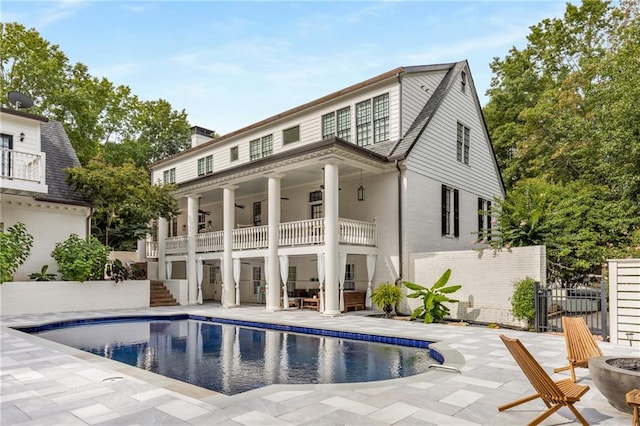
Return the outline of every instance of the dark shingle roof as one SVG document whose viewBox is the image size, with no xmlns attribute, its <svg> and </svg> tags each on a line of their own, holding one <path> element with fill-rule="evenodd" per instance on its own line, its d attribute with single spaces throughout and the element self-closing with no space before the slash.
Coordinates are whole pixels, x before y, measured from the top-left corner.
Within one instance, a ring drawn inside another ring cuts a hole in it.
<svg viewBox="0 0 640 426">
<path fill-rule="evenodd" d="M 76 192 L 67 184 L 65 179 L 66 175 L 64 169 L 81 165 L 77 157 L 69 139 L 61 123 L 53 121 L 50 121 L 45 123 L 41 123 L 41 149 L 46 155 L 46 183 L 48 187 L 48 193 L 39 195 L 35 198 L 39 200 L 81 205 L 90 205 L 87 199 L 81 194 Z"/>
</svg>

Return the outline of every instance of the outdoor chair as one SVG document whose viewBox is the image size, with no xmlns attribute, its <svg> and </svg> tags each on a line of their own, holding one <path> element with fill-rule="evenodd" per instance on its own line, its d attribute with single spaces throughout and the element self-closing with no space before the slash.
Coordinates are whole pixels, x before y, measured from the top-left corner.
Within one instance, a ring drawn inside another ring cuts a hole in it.
<svg viewBox="0 0 640 426">
<path fill-rule="evenodd" d="M 562 319 L 562 325 L 564 332 L 567 353 L 568 365 L 554 369 L 555 373 L 570 369 L 572 382 L 576 382 L 575 367 L 588 368 L 588 361 L 590 358 L 604 356 L 587 325 L 583 317 L 570 317 L 564 316 Z"/>
<path fill-rule="evenodd" d="M 531 425 L 536 425 L 564 406 L 568 407 L 583 425 L 588 426 L 587 422 L 584 418 L 573 405 L 576 402 L 589 390 L 589 386 L 576 384 L 569 379 L 565 379 L 554 382 L 519 340 L 500 335 L 503 342 L 516 361 L 522 371 L 527 377 L 537 393 L 498 407 L 498 411 L 503 411 L 513 407 L 541 397 L 548 409 L 528 424 Z"/>
</svg>

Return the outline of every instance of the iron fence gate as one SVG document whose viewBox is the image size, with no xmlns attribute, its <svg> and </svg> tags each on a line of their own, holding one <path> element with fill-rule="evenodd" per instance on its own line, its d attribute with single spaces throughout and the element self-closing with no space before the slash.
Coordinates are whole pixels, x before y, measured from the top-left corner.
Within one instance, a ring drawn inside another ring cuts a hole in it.
<svg viewBox="0 0 640 426">
<path fill-rule="evenodd" d="M 535 328 L 536 332 L 562 331 L 561 317 L 566 316 L 580 316 L 584 318 L 592 333 L 601 336 L 604 341 L 608 341 L 609 332 L 607 321 L 608 294 L 605 282 L 601 281 L 599 285 L 585 286 L 580 286 L 569 288 L 562 288 L 536 283 L 535 290 Z"/>
</svg>

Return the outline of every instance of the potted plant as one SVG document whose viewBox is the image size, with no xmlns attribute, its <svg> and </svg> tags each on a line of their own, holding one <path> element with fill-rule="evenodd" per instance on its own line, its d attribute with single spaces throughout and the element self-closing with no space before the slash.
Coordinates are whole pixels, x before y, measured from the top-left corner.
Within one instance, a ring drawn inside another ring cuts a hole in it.
<svg viewBox="0 0 640 426">
<path fill-rule="evenodd" d="M 391 313 L 398 302 L 402 299 L 403 295 L 401 289 L 394 284 L 386 283 L 379 286 L 372 292 L 371 297 L 372 301 L 384 311 L 387 318 L 391 318 Z"/>
<path fill-rule="evenodd" d="M 48 273 L 47 271 L 48 269 L 48 265 L 43 265 L 40 272 L 36 272 L 29 275 L 30 280 L 41 281 L 48 281 L 55 280 L 56 278 L 56 274 Z"/>
<path fill-rule="evenodd" d="M 411 316 L 412 320 L 418 318 L 423 319 L 424 323 L 443 322 L 445 318 L 450 313 L 449 308 L 443 303 L 456 303 L 459 301 L 446 296 L 460 289 L 461 285 L 446 286 L 451 274 L 451 269 L 447 269 L 431 288 L 427 288 L 418 284 L 407 282 L 402 282 L 406 287 L 414 292 L 406 295 L 409 298 L 421 298 L 423 302 L 421 306 L 415 308 Z"/>
</svg>

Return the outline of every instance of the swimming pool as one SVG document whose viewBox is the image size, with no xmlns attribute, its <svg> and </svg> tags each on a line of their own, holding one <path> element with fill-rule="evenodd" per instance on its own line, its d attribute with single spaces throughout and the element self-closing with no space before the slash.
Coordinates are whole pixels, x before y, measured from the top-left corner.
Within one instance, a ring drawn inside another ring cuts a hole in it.
<svg viewBox="0 0 640 426">
<path fill-rule="evenodd" d="M 232 395 L 271 384 L 282 383 L 292 384 L 309 383 L 345 383 L 381 380 L 408 376 L 428 371 L 430 365 L 435 362 L 428 348 L 429 342 L 425 341 L 316 329 L 210 318 L 188 315 L 179 315 L 168 317 L 104 318 L 96 320 L 84 320 L 20 329 L 47 339 L 225 394 Z"/>
</svg>

